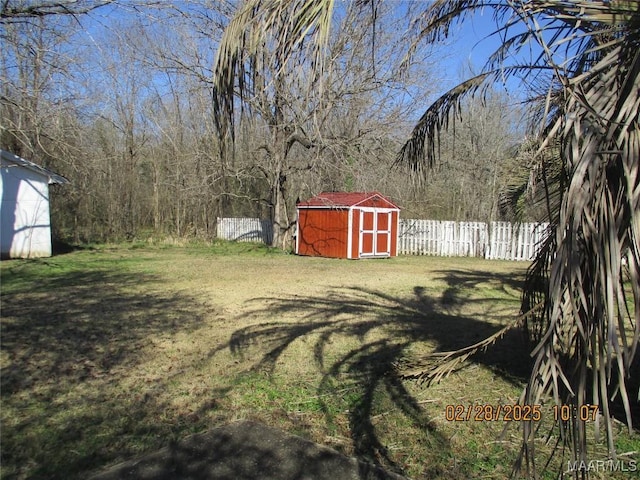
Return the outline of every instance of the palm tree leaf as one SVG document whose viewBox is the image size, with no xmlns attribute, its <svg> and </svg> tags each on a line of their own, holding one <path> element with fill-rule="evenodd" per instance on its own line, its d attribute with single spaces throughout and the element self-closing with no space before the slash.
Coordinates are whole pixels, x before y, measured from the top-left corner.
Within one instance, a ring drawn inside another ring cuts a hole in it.
<svg viewBox="0 0 640 480">
<path fill-rule="evenodd" d="M 624 376 L 628 375 L 638 342 L 639 288 L 633 287 L 634 309 L 629 311 L 623 285 L 621 257 L 628 251 L 629 270 L 637 285 L 638 269 L 639 153 L 638 114 L 640 103 L 638 88 L 638 3 L 579 1 L 531 1 L 512 7 L 525 21 L 526 31 L 509 36 L 506 27 L 502 29 L 503 44 L 489 60 L 484 72 L 444 94 L 424 113 L 396 160 L 419 174 L 434 164 L 440 132 L 460 111 L 460 100 L 468 95 L 474 95 L 492 81 L 500 78 L 495 71 L 507 72 L 506 59 L 525 44 L 537 41 L 542 47 L 540 55 L 532 60 L 529 70 L 513 70 L 530 78 L 546 71 L 554 74 L 545 80 L 547 89 L 539 106 L 541 124 L 538 156 L 559 141 L 560 185 L 554 206 L 549 208 L 549 219 L 556 233 L 549 238 L 528 275 L 522 310 L 543 303 L 544 309 L 526 320 L 526 325 L 536 342 L 534 368 L 525 395 L 526 403 L 536 403 L 549 394 L 557 404 L 570 403 L 574 406 L 586 401 L 588 388 L 601 406 L 610 452 L 615 456 L 608 385 L 616 384 L 626 412 L 627 424 L 631 427 L 630 403 Z M 490 2 L 475 1 L 435 2 L 420 38 L 436 40 L 446 37 L 452 24 Z M 449 352 L 442 358 L 443 363 L 410 373 L 418 378 L 440 379 L 467 358 L 471 350 L 463 349 L 459 353 Z M 566 433 L 575 459 L 586 460 L 586 425 L 577 419 Z M 525 427 L 523 452 L 530 456 L 525 463 L 535 468 L 531 429 Z M 505 2 L 497 2 L 496 15 L 510 20 Z M 632 341 L 628 342 L 625 332 L 632 325 Z M 588 384 L 588 368 L 593 368 L 592 385 Z"/>
<path fill-rule="evenodd" d="M 453 88 L 436 100 L 422 116 L 413 129 L 411 137 L 401 149 L 396 159 L 396 164 L 407 166 L 414 172 L 422 174 L 426 171 L 424 167 L 432 167 L 436 158 L 437 141 L 442 129 L 447 127 L 451 115 L 459 114 L 461 107 L 461 100 L 467 96 L 473 95 L 484 86 L 487 86 L 486 81 L 491 74 L 483 73 L 460 84 Z"/>
<path fill-rule="evenodd" d="M 274 2 L 259 0 L 247 0 L 240 7 L 225 30 L 215 57 L 213 97 L 217 128 L 224 137 L 233 131 L 234 117 L 234 106 L 237 95 L 241 100 L 252 93 L 253 83 L 246 80 L 246 75 L 256 73 L 251 67 L 260 61 L 259 55 L 267 44 L 271 44 L 275 51 L 275 55 L 279 62 L 277 76 L 285 72 L 294 53 L 303 49 L 304 44 L 308 39 L 306 51 L 314 60 L 314 68 L 318 71 L 322 71 L 323 53 L 329 37 L 330 27 L 334 6 L 334 0 L 285 0 Z"/>
<path fill-rule="evenodd" d="M 529 311 L 518 316 L 513 322 L 499 330 L 486 339 L 464 348 L 453 351 L 441 352 L 436 352 L 417 358 L 402 362 L 397 363 L 395 367 L 398 371 L 400 376 L 407 379 L 415 379 L 428 384 L 437 383 L 455 371 L 463 367 L 467 360 L 478 353 L 485 351 L 503 337 L 507 333 L 512 330 L 520 327 L 525 323 L 527 319 L 535 314 L 545 306 L 541 303 L 532 307 Z"/>
</svg>

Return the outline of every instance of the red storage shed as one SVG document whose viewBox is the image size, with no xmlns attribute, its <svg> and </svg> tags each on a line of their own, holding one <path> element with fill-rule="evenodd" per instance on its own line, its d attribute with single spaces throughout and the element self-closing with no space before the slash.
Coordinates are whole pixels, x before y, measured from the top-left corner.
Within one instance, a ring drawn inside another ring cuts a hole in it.
<svg viewBox="0 0 640 480">
<path fill-rule="evenodd" d="M 302 255 L 355 259 L 377 257 L 392 257 L 397 255 L 399 215 L 400 208 L 379 192 L 324 192 L 308 200 L 297 204 L 297 220 L 296 253 Z"/>
</svg>

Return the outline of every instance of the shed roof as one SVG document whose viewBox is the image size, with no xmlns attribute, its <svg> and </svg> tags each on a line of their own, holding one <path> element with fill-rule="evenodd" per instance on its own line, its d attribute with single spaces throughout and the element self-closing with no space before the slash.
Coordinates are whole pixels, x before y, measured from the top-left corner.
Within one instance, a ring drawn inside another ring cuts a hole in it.
<svg viewBox="0 0 640 480">
<path fill-rule="evenodd" d="M 384 203 L 386 208 L 400 208 L 388 198 L 378 192 L 323 192 L 306 201 L 297 203 L 297 207 L 314 207 L 343 208 L 356 206 L 369 201 L 379 199 Z"/>
<path fill-rule="evenodd" d="M 69 180 L 62 176 L 50 170 L 40 166 L 21 157 L 4 150 L 0 150 L 0 157 L 4 160 L 42 175 L 48 178 L 48 184 L 64 184 L 69 183 Z"/>
</svg>

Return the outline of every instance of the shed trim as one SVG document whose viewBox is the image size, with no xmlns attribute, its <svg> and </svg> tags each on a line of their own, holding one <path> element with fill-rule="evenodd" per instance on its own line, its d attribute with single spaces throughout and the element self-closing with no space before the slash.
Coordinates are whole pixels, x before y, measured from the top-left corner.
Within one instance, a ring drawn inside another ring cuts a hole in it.
<svg viewBox="0 0 640 480">
<path fill-rule="evenodd" d="M 352 251 L 353 243 L 353 235 L 350 233 L 348 233 L 347 238 L 347 259 L 353 259 Z M 348 232 L 353 232 L 353 213 L 354 209 L 349 207 L 348 218 Z"/>
<path fill-rule="evenodd" d="M 397 209 L 392 208 L 372 207 L 353 207 L 360 212 L 359 247 L 359 257 L 385 257 L 394 256 L 391 247 L 392 244 L 391 237 L 393 229 L 391 225 L 392 215 Z M 378 214 L 381 213 L 388 215 L 388 228 L 384 232 L 387 237 L 384 252 L 380 252 L 378 248 L 378 236 L 380 231 L 378 228 Z M 364 212 L 374 213 L 373 220 L 372 230 L 366 232 L 362 226 Z M 362 251 L 364 243 L 364 233 L 368 233 L 372 234 L 372 252 L 366 253 Z"/>
<path fill-rule="evenodd" d="M 48 179 L 48 184 L 65 184 L 69 183 L 69 180 L 63 176 L 14 154 L 4 150 L 0 150 L 0 157 L 4 160 L 12 163 L 16 166 L 24 168 L 44 176 Z"/>
<path fill-rule="evenodd" d="M 296 203 L 298 208 L 325 208 L 335 209 L 356 207 L 376 197 L 387 204 L 383 208 L 390 208 L 399 209 L 399 207 L 381 193 L 375 192 L 323 192 L 306 201 Z"/>
<path fill-rule="evenodd" d="M 296 210 L 296 226 L 295 247 L 295 253 L 299 252 L 299 248 L 300 230 L 300 219 L 299 212 L 300 211 Z"/>
</svg>

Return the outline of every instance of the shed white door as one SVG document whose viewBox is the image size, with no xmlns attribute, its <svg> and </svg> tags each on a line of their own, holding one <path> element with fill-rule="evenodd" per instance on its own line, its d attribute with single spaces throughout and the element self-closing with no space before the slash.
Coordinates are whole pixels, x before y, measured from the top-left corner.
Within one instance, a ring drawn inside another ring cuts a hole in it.
<svg viewBox="0 0 640 480">
<path fill-rule="evenodd" d="M 361 257 L 372 256 L 390 256 L 391 244 L 391 211 L 373 209 L 364 209 L 360 210 L 360 232 L 359 253 Z"/>
</svg>

